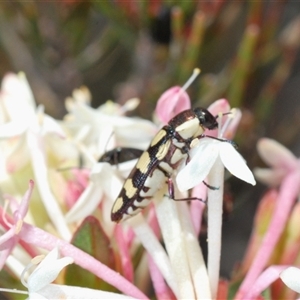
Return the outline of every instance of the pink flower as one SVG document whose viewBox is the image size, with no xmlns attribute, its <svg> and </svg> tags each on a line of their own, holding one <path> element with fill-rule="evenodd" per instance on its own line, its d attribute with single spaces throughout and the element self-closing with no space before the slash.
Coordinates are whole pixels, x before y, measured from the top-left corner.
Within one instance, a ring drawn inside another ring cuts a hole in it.
<svg viewBox="0 0 300 300">
<path fill-rule="evenodd" d="M 10 254 L 19 241 L 19 234 L 21 230 L 23 225 L 23 221 L 27 213 L 28 209 L 29 202 L 32 192 L 35 183 L 31 180 L 29 183 L 29 187 L 22 199 L 21 203 L 19 205 L 14 198 L 10 197 L 10 204 L 11 210 L 13 214 L 12 223 L 11 224 L 7 221 L 4 210 L 0 210 L 2 214 L 1 219 L 1 223 L 5 226 L 9 227 L 8 231 L 3 234 L 0 238 L 0 247 L 1 251 L 0 262 L 0 269 L 2 269 L 5 263 L 7 258 Z"/>
<path fill-rule="evenodd" d="M 257 179 L 270 186 L 277 186 L 281 183 L 285 176 L 294 171 L 300 170 L 300 161 L 292 153 L 292 152 L 276 141 L 271 139 L 263 138 L 259 140 L 257 145 L 257 149 L 262 159 L 271 167 L 270 169 L 264 168 L 255 168 L 254 173 Z"/>
<path fill-rule="evenodd" d="M 158 100 L 155 111 L 157 116 L 161 123 L 165 124 L 176 115 L 181 112 L 187 109 L 191 109 L 191 104 L 189 96 L 186 91 L 189 86 L 195 79 L 199 75 L 200 71 L 199 69 L 195 69 L 192 75 L 183 87 L 177 86 L 170 88 L 162 94 Z"/>
<path fill-rule="evenodd" d="M 190 99 L 187 93 L 179 86 L 174 86 L 163 93 L 158 100 L 156 107 L 156 113 L 160 121 L 165 124 L 168 123 L 169 120 L 182 111 L 190 108 Z"/>
<path fill-rule="evenodd" d="M 248 294 L 252 287 L 252 286 L 266 266 L 284 229 L 296 199 L 299 195 L 300 189 L 300 172 L 298 160 L 293 155 L 291 152 L 275 141 L 266 138 L 259 141 L 258 146 L 258 150 L 263 159 L 273 168 L 271 169 L 256 169 L 255 174 L 259 179 L 271 185 L 279 185 L 279 192 L 274 212 L 268 229 L 261 246 L 256 255 L 244 280 L 241 285 L 237 294 L 236 299 L 250 299 Z"/>
</svg>

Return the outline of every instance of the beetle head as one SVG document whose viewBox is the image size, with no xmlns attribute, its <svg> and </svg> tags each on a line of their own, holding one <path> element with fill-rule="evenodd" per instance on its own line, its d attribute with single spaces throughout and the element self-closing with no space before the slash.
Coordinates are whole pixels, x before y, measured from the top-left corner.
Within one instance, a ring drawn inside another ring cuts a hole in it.
<svg viewBox="0 0 300 300">
<path fill-rule="evenodd" d="M 218 127 L 218 123 L 216 119 L 207 109 L 199 108 L 195 108 L 194 111 L 196 115 L 199 120 L 200 124 L 205 128 L 209 129 L 210 130 L 215 129 Z"/>
</svg>

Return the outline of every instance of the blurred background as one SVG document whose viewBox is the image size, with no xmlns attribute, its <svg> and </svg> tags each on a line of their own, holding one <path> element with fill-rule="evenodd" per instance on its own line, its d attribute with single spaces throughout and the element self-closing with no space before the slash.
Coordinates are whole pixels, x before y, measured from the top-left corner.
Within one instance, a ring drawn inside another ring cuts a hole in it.
<svg viewBox="0 0 300 300">
<path fill-rule="evenodd" d="M 299 150 L 300 105 L 299 101 L 300 77 L 300 2 L 290 1 L 171 1 L 142 1 L 119 0 L 113 1 L 0 1 L 0 74 L 1 78 L 8 72 L 24 71 L 35 95 L 37 103 L 44 105 L 47 113 L 60 120 L 65 114 L 64 100 L 76 88 L 84 84 L 91 90 L 94 108 L 110 99 L 122 104 L 131 97 L 139 97 L 142 102 L 134 114 L 150 120 L 158 98 L 162 92 L 174 85 L 183 85 L 196 67 L 201 69 L 201 74 L 188 90 L 194 105 L 206 107 L 219 98 L 227 98 L 233 107 L 240 107 L 243 112 L 243 118 L 235 140 L 251 168 L 262 164 L 257 155 L 256 143 L 259 138 L 265 136 L 275 139 L 289 148 L 297 155 Z M 259 184 L 253 188 L 230 177 L 226 184 L 222 264 L 222 275 L 228 277 L 235 263 L 241 260 L 251 229 L 256 206 L 265 188 Z M 206 239 L 204 232 L 203 245 Z"/>
</svg>

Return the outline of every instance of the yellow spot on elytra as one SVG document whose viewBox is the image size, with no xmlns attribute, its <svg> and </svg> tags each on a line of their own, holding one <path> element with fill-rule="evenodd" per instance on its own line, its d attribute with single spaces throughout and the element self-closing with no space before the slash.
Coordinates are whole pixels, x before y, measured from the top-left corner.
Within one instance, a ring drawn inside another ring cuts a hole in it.
<svg viewBox="0 0 300 300">
<path fill-rule="evenodd" d="M 113 205 L 112 209 L 112 213 L 116 213 L 120 210 L 123 205 L 124 201 L 123 203 L 123 198 L 120 197 L 116 199 Z"/>
<path fill-rule="evenodd" d="M 199 125 L 199 121 L 196 117 L 185 122 L 178 126 L 177 126 L 175 130 L 185 139 L 193 137 L 196 132 L 198 131 Z"/>
<path fill-rule="evenodd" d="M 123 187 L 125 190 L 126 195 L 128 198 L 132 198 L 135 194 L 137 190 L 137 188 L 133 186 L 133 183 L 131 178 L 128 178 L 125 182 Z"/>
<path fill-rule="evenodd" d="M 136 168 L 140 170 L 143 174 L 146 173 L 147 170 L 151 160 L 150 157 L 149 153 L 147 151 L 143 152 L 143 153 L 139 159 L 137 163 Z"/>
<path fill-rule="evenodd" d="M 166 155 L 167 154 L 170 147 L 171 141 L 169 140 L 167 140 L 166 143 L 162 144 L 159 148 L 157 153 L 156 156 L 158 160 L 162 160 Z"/>
<path fill-rule="evenodd" d="M 155 146 L 165 135 L 166 137 L 166 131 L 164 130 L 160 130 L 155 136 L 152 141 L 150 146 Z"/>
</svg>

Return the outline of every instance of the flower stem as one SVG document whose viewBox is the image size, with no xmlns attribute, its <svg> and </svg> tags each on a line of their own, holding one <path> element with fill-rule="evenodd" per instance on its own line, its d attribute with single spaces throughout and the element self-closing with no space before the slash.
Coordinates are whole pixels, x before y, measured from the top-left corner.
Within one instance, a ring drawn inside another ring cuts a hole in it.
<svg viewBox="0 0 300 300">
<path fill-rule="evenodd" d="M 162 275 L 175 295 L 179 294 L 178 293 L 178 288 L 174 277 L 169 259 L 165 251 L 157 238 L 154 233 L 144 219 L 141 214 L 140 214 L 132 218 L 127 220 L 127 222 L 133 229 L 135 234 L 149 254 L 156 265 L 160 271 Z"/>
<path fill-rule="evenodd" d="M 177 203 L 168 197 L 163 197 L 164 192 L 163 190 L 159 193 L 157 193 L 157 198 L 161 200 L 155 201 L 156 212 L 158 220 L 161 230 L 163 238 L 170 260 L 171 265 L 175 276 L 177 281 L 179 295 L 176 297 L 179 299 L 195 299 L 194 289 L 190 272 L 189 267 L 188 260 L 185 247 L 185 239 L 182 232 L 182 229 L 179 218 L 179 212 L 177 205 L 180 204 L 186 204 L 184 203 Z"/>
<path fill-rule="evenodd" d="M 210 189 L 208 191 L 208 273 L 211 289 L 212 299 L 216 298 L 218 286 L 219 278 L 220 263 L 221 249 L 221 238 L 222 218 L 223 196 L 224 167 L 219 157 L 215 162 L 208 176 L 209 184 L 215 187 L 218 187 L 218 190 L 214 190 Z"/>
<path fill-rule="evenodd" d="M 185 247 L 187 255 L 189 266 L 190 271 L 197 299 L 211 299 L 211 295 L 210 286 L 207 270 L 199 243 L 192 223 L 191 216 L 187 207 L 186 203 L 178 203 L 180 208 L 179 215 L 182 229 L 182 233 L 184 237 Z"/>
</svg>

